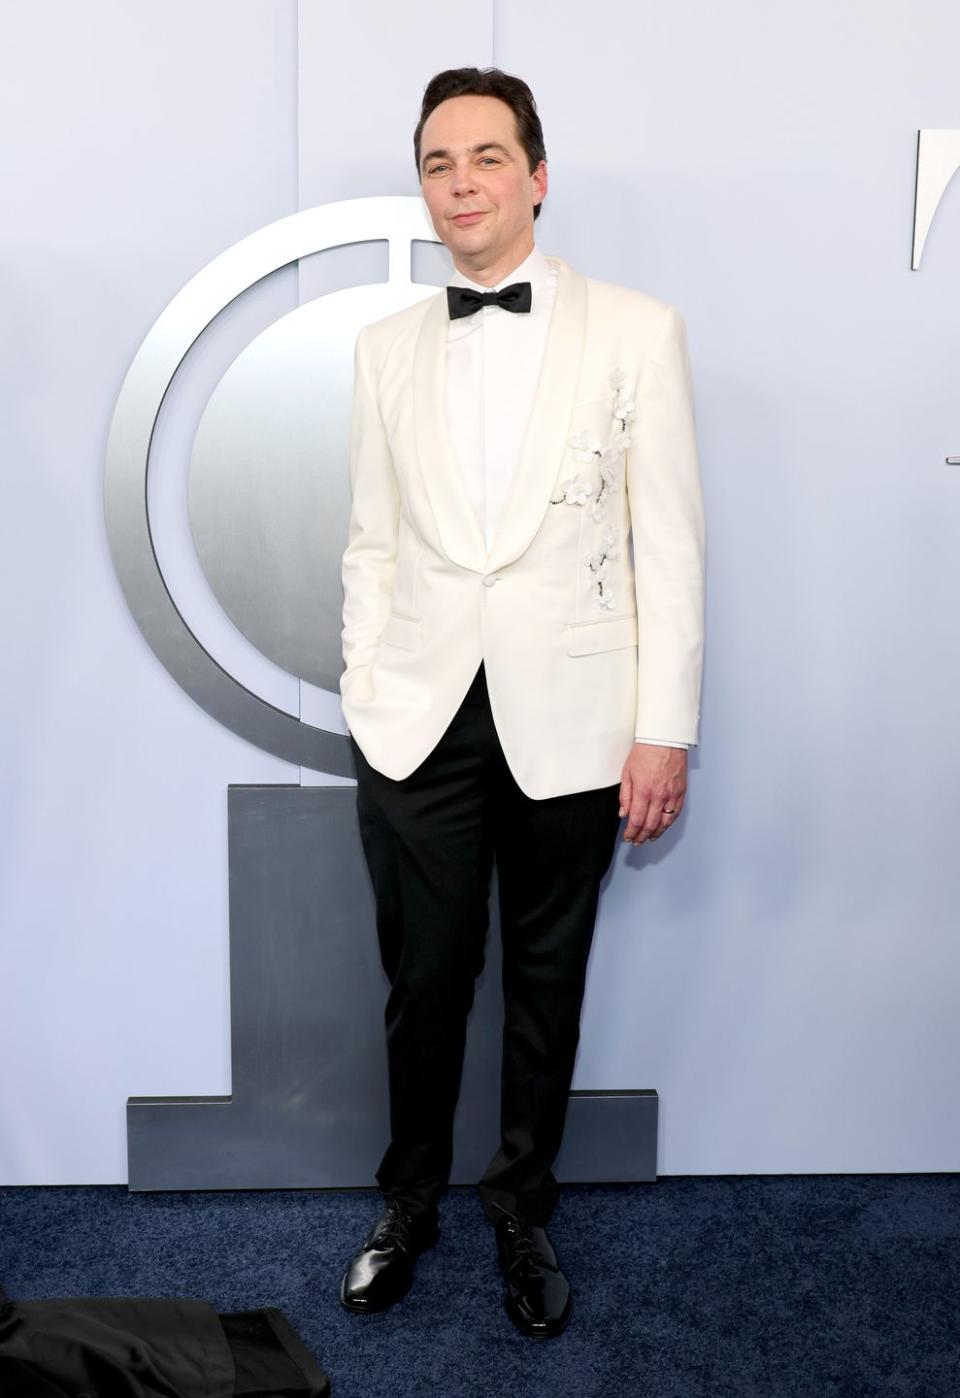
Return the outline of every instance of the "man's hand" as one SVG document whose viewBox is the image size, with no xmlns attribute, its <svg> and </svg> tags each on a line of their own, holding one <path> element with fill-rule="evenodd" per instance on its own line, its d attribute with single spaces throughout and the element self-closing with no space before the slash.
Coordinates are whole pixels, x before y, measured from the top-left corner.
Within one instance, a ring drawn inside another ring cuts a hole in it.
<svg viewBox="0 0 960 1398">
<path fill-rule="evenodd" d="M 623 768 L 620 789 L 620 816 L 629 815 L 623 838 L 635 844 L 659 837 L 677 818 L 684 802 L 687 783 L 687 749 L 635 742 Z"/>
</svg>

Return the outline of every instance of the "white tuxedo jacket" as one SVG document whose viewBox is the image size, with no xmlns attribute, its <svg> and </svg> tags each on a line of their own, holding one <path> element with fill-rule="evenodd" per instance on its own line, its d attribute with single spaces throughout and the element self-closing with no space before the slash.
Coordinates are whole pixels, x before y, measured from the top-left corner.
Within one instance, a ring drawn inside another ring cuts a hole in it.
<svg viewBox="0 0 960 1398">
<path fill-rule="evenodd" d="M 483 660 L 493 717 L 508 766 L 523 792 L 536 799 L 618 783 L 636 734 L 697 743 L 703 644 L 704 526 L 690 367 L 683 318 L 673 306 L 642 292 L 583 276 L 556 257 L 559 276 L 542 368 L 516 476 L 488 552 L 451 448 L 445 417 L 446 290 L 363 328 L 356 339 L 350 463 L 352 507 L 343 559 L 342 706 L 348 727 L 370 765 L 394 780 L 409 775 L 435 748 Z"/>
</svg>

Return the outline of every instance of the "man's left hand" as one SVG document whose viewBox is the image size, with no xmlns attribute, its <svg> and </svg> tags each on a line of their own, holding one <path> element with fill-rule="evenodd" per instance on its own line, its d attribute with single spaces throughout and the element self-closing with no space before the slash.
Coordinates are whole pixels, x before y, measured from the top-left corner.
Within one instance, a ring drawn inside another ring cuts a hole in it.
<svg viewBox="0 0 960 1398">
<path fill-rule="evenodd" d="M 620 789 L 620 816 L 627 815 L 628 820 L 623 839 L 636 844 L 657 838 L 676 821 L 684 802 L 687 783 L 687 749 L 635 742 L 623 768 Z"/>
</svg>

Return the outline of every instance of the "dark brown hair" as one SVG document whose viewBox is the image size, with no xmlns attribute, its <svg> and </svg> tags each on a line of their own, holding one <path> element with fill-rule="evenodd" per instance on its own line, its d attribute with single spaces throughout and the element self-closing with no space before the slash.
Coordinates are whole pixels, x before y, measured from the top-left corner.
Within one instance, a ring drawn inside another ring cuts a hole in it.
<svg viewBox="0 0 960 1398">
<path fill-rule="evenodd" d="M 419 120 L 414 133 L 415 160 L 418 178 L 422 182 L 420 167 L 420 141 L 425 120 L 442 101 L 461 95 L 480 95 L 497 97 L 511 108 L 514 114 L 517 138 L 526 153 L 531 174 L 546 156 L 541 124 L 532 92 L 524 81 L 495 67 L 484 68 L 466 67 L 441 71 L 429 81 L 424 92 Z M 534 220 L 540 215 L 542 201 L 533 207 Z"/>
</svg>

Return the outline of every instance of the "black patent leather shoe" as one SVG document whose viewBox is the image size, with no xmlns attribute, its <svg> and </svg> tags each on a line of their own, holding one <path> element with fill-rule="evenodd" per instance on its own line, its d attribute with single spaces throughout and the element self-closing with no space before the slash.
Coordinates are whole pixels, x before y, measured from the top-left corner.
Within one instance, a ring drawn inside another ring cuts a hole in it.
<svg viewBox="0 0 960 1398">
<path fill-rule="evenodd" d="M 351 1259 L 341 1281 L 340 1300 L 345 1307 L 356 1312 L 375 1312 L 384 1310 L 407 1294 L 412 1283 L 415 1259 L 419 1253 L 434 1245 L 440 1235 L 436 1215 L 414 1215 L 398 1200 L 387 1198 L 384 1212 L 371 1228 L 360 1251 Z"/>
<path fill-rule="evenodd" d="M 572 1310 L 572 1297 L 569 1285 L 559 1266 L 555 1252 L 545 1229 L 522 1221 L 504 1209 L 503 1216 L 495 1225 L 499 1263 L 505 1280 L 504 1307 L 515 1327 L 528 1336 L 548 1338 L 558 1335 L 566 1326 Z"/>
</svg>

